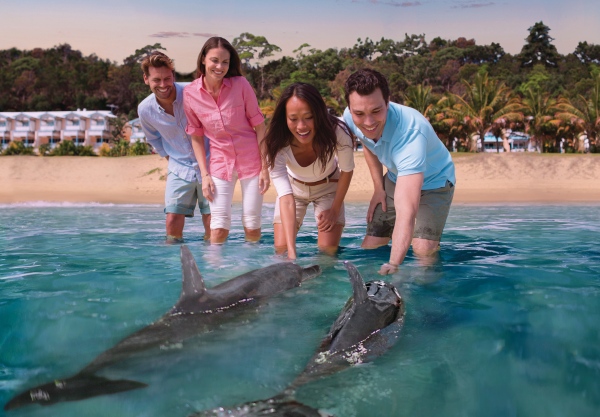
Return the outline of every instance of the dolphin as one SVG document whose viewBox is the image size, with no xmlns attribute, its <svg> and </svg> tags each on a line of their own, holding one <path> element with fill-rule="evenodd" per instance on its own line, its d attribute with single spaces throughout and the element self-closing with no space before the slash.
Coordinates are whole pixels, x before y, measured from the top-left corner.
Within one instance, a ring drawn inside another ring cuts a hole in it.
<svg viewBox="0 0 600 417">
<path fill-rule="evenodd" d="M 271 398 L 243 404 L 230 409 L 220 408 L 193 414 L 192 417 L 211 416 L 260 416 L 267 415 L 273 417 L 325 417 L 330 415 L 297 401 L 294 396 L 297 389 L 307 383 L 358 364 L 370 362 L 387 351 L 395 343 L 404 324 L 405 308 L 402 297 L 392 284 L 382 281 L 370 281 L 365 284 L 357 268 L 350 262 L 346 260 L 345 265 L 352 285 L 353 293 L 328 333 L 323 339 L 320 345 L 299 376 L 295 378 L 283 392 Z"/>
<path fill-rule="evenodd" d="M 162 317 L 148 326 L 128 336 L 111 348 L 100 354 L 90 363 L 73 376 L 53 381 L 30 389 L 14 397 L 4 405 L 4 410 L 9 410 L 30 404 L 50 405 L 62 401 L 73 401 L 140 388 L 148 386 L 141 382 L 125 380 L 113 380 L 96 375 L 97 371 L 121 361 L 136 353 L 156 347 L 166 348 L 180 346 L 183 341 L 198 334 L 205 333 L 221 324 L 237 317 L 241 311 L 257 307 L 261 302 L 275 295 L 301 285 L 302 282 L 320 275 L 322 269 L 317 265 L 304 268 L 291 262 L 280 263 L 248 272 L 211 288 L 206 287 L 193 256 L 187 246 L 181 245 L 182 289 L 180 297 L 176 304 Z"/>
</svg>

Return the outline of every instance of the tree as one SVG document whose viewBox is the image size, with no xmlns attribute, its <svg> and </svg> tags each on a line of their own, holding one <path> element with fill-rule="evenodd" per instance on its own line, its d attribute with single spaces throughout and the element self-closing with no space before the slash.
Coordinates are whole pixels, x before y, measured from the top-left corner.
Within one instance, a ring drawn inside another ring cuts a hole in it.
<svg viewBox="0 0 600 417">
<path fill-rule="evenodd" d="M 522 100 L 523 107 L 522 108 L 526 122 L 526 132 L 530 135 L 530 139 L 536 149 L 540 144 L 542 150 L 547 148 L 546 144 L 556 131 L 556 120 L 554 116 L 557 110 L 557 100 L 553 98 L 541 88 L 530 84 L 524 92 L 524 96 Z"/>
<path fill-rule="evenodd" d="M 546 66 L 556 67 L 559 59 L 559 55 L 555 46 L 551 44 L 554 39 L 549 36 L 550 28 L 539 21 L 529 28 L 529 36 L 525 39 L 527 42 L 523 47 L 520 53 L 520 58 L 523 66 L 531 66 L 539 62 Z"/>
<path fill-rule="evenodd" d="M 594 85 L 587 97 L 580 95 L 574 100 L 564 99 L 560 100 L 557 105 L 559 112 L 557 117 L 564 122 L 572 122 L 575 126 L 578 134 L 586 134 L 590 142 L 594 144 L 596 148 L 600 147 L 600 72 L 594 75 Z"/>
<path fill-rule="evenodd" d="M 600 64 L 600 45 L 596 45 L 592 44 L 590 45 L 586 42 L 579 42 L 574 52 L 573 53 L 582 63 L 587 64 L 592 63 L 596 64 Z"/>
<path fill-rule="evenodd" d="M 233 40 L 232 45 L 236 50 L 247 68 L 250 68 L 250 61 L 253 59 L 261 60 L 266 57 L 272 56 L 276 52 L 281 52 L 281 48 L 274 44 L 270 44 L 264 36 L 256 36 L 245 31 Z M 260 71 L 259 97 L 264 96 L 265 88 L 265 80 L 263 68 L 258 63 L 257 66 Z"/>
<path fill-rule="evenodd" d="M 490 80 L 487 73 L 476 75 L 473 84 L 463 80 L 466 88 L 466 92 L 465 97 L 456 96 L 459 105 L 449 113 L 462 117 L 466 125 L 469 135 L 478 134 L 483 144 L 484 136 L 492 127 L 494 123 L 503 123 L 505 120 L 510 121 L 517 121 L 522 120 L 521 106 L 517 98 L 512 96 L 511 91 L 502 82 L 495 80 Z"/>
<path fill-rule="evenodd" d="M 245 65 L 249 65 L 249 60 L 256 59 L 260 60 L 266 57 L 272 56 L 274 52 L 281 52 L 281 48 L 274 44 L 270 44 L 264 36 L 257 36 L 246 32 L 233 39 L 232 46 L 235 48 L 239 55 L 241 60 L 245 61 Z"/>
<path fill-rule="evenodd" d="M 123 65 L 110 68 L 108 74 L 108 79 L 105 85 L 107 93 L 107 100 L 115 109 L 115 113 L 128 115 L 129 120 L 137 117 L 137 105 L 149 94 L 149 90 L 143 80 L 143 73 L 139 64 L 143 59 L 154 51 L 159 50 L 166 50 L 159 42 L 152 45 L 147 45 L 141 49 L 137 49 L 133 54 L 124 59 Z"/>
</svg>

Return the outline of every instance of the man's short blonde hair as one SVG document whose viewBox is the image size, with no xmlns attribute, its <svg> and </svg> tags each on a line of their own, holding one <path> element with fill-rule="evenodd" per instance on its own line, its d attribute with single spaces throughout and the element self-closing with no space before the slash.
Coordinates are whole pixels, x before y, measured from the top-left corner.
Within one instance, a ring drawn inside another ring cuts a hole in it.
<svg viewBox="0 0 600 417">
<path fill-rule="evenodd" d="M 175 70 L 172 60 L 168 56 L 161 52 L 155 51 L 147 56 L 142 60 L 141 65 L 142 70 L 146 76 L 149 76 L 149 68 L 152 67 L 158 68 L 162 67 L 166 67 L 170 69 L 174 74 Z"/>
</svg>

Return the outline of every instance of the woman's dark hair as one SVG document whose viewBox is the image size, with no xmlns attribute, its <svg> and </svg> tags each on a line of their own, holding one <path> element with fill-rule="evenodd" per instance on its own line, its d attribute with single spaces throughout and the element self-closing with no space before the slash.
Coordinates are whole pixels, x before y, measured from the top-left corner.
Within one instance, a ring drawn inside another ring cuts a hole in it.
<svg viewBox="0 0 600 417">
<path fill-rule="evenodd" d="M 202 62 L 209 50 L 221 47 L 227 50 L 230 54 L 230 61 L 228 71 L 224 78 L 242 75 L 241 65 L 241 61 L 237 52 L 233 46 L 225 39 L 221 37 L 211 37 L 204 44 L 199 54 L 197 61 L 197 68 L 195 74 L 195 78 L 199 78 L 201 75 L 205 75 L 206 70 L 205 66 Z"/>
<path fill-rule="evenodd" d="M 390 98 L 390 92 L 388 83 L 385 77 L 379 72 L 375 70 L 367 68 L 357 70 L 357 71 L 350 75 L 350 76 L 345 83 L 345 98 L 347 103 L 349 104 L 349 95 L 353 92 L 357 92 L 360 96 L 371 95 L 378 87 L 381 91 L 385 102 L 388 103 Z"/>
<path fill-rule="evenodd" d="M 284 147 L 292 145 L 294 137 L 287 124 L 286 106 L 289 99 L 296 97 L 306 102 L 311 109 L 314 120 L 314 126 L 315 134 L 312 146 L 324 170 L 327 163 L 334 153 L 338 145 L 336 131 L 338 125 L 352 138 L 353 146 L 355 137 L 345 123 L 334 115 L 329 114 L 323 98 L 315 87 L 309 84 L 300 82 L 289 85 L 283 92 L 278 101 L 268 128 L 265 138 L 267 164 L 273 169 L 276 156 Z"/>
</svg>

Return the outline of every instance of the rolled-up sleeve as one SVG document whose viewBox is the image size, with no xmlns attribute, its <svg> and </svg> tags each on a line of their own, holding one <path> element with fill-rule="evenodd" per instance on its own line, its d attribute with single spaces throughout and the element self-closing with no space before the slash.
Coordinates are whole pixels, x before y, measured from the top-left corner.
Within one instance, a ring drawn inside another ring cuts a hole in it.
<svg viewBox="0 0 600 417">
<path fill-rule="evenodd" d="M 336 131 L 337 137 L 337 147 L 338 165 L 341 171 L 345 172 L 349 172 L 353 171 L 355 167 L 354 158 L 354 150 L 352 140 L 350 136 L 342 129 L 338 127 Z"/>
<path fill-rule="evenodd" d="M 194 101 L 190 90 L 188 89 L 193 88 L 192 84 L 184 89 L 184 98 L 183 102 L 184 106 L 184 110 L 187 120 L 187 125 L 185 130 L 187 134 L 191 135 L 200 136 L 204 136 L 204 130 L 202 124 L 195 111 L 194 106 Z"/>
<path fill-rule="evenodd" d="M 253 127 L 254 127 L 264 122 L 264 117 L 260 109 L 256 95 L 252 87 L 247 80 L 243 77 L 239 77 L 239 82 L 242 84 L 243 98 L 245 106 L 246 117 L 251 125 Z"/>
<path fill-rule="evenodd" d="M 279 197 L 293 193 L 290 182 L 287 170 L 286 163 L 286 158 L 284 150 L 281 150 L 277 155 L 275 159 L 275 163 L 273 168 L 270 172 L 271 178 L 276 190 Z"/>
</svg>

